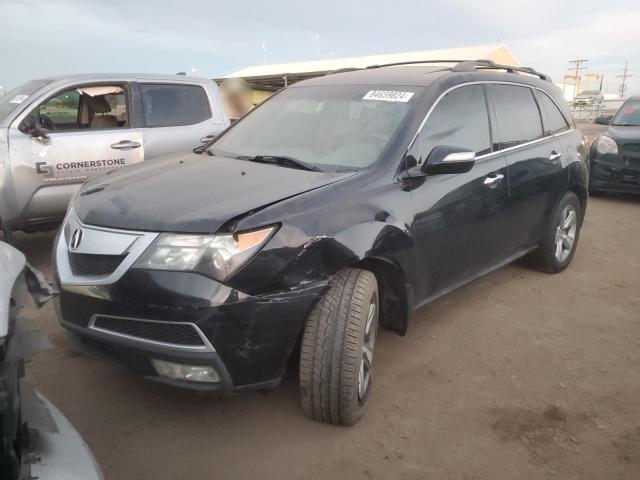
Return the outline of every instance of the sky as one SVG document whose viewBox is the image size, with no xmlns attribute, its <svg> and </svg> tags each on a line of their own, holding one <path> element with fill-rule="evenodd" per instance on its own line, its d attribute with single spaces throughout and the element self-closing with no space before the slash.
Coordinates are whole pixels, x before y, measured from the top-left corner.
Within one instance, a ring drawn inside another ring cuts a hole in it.
<svg viewBox="0 0 640 480">
<path fill-rule="evenodd" d="M 633 76 L 629 81 L 629 93 L 640 93 L 640 0 L 618 0 L 614 2 L 582 0 L 413 0 L 392 2 L 388 0 L 307 2 L 303 0 L 218 1 L 202 0 L 0 0 L 0 86 L 9 89 L 30 79 L 59 74 L 90 72 L 134 72 L 173 73 L 196 70 L 198 76 L 216 78 L 251 65 L 263 63 L 263 42 L 266 47 L 267 63 L 312 60 L 318 58 L 341 57 L 501 43 L 508 46 L 522 65 L 531 66 L 550 75 L 558 83 L 568 71 L 570 59 L 589 59 L 587 71 L 605 73 L 605 92 L 616 93 L 626 60 Z"/>
</svg>

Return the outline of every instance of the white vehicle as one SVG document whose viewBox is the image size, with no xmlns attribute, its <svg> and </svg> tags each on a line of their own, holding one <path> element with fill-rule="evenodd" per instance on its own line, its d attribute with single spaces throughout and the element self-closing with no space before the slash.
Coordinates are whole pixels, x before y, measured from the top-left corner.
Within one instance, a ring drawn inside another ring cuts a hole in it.
<svg viewBox="0 0 640 480">
<path fill-rule="evenodd" d="M 38 351 L 47 348 L 48 342 L 45 338 L 25 329 L 17 315 L 30 292 L 39 306 L 52 295 L 51 289 L 40 273 L 29 266 L 21 252 L 0 241 L 0 480 L 13 480 L 47 479 L 52 480 L 101 480 L 103 476 L 89 448 L 66 418 L 45 398 L 23 381 L 24 361 Z"/>
<path fill-rule="evenodd" d="M 214 81 L 180 75 L 125 75 L 103 74 L 62 77 L 30 81 L 0 97 L 0 221 L 7 240 L 13 230 L 36 230 L 46 228 L 62 219 L 71 196 L 86 179 L 132 164 L 175 153 L 186 153 L 212 139 L 230 125 Z"/>
</svg>

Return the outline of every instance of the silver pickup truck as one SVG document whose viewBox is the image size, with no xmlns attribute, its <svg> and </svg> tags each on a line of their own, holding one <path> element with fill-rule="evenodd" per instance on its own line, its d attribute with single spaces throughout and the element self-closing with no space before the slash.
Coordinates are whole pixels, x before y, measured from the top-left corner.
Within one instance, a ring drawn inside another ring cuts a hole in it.
<svg viewBox="0 0 640 480">
<path fill-rule="evenodd" d="M 54 224 L 62 218 L 72 195 L 86 179 L 132 164 L 179 152 L 187 152 L 214 137 L 229 125 L 229 120 L 223 108 L 216 84 L 211 80 L 175 75 L 102 74 L 61 77 L 30 81 L 0 97 L 0 222 L 8 240 L 13 230 L 39 230 Z"/>
</svg>

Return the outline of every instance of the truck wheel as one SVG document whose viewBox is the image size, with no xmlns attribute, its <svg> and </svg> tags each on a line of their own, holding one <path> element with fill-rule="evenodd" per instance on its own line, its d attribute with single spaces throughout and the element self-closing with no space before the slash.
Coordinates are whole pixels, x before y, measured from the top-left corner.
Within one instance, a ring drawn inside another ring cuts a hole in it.
<svg viewBox="0 0 640 480">
<path fill-rule="evenodd" d="M 567 192 L 558 204 L 549 224 L 545 236 L 537 248 L 529 256 L 530 262 L 532 266 L 546 272 L 555 273 L 563 271 L 570 263 L 574 255 L 578 242 L 581 225 L 583 220 L 581 203 L 575 193 Z"/>
<path fill-rule="evenodd" d="M 330 282 L 330 288 L 311 312 L 303 335 L 300 357 L 300 392 L 302 405 L 305 415 L 320 422 L 341 425 L 354 425 L 363 414 L 371 392 L 373 355 L 378 323 L 379 301 L 377 280 L 373 273 L 360 269 L 345 269 L 337 274 Z"/>
</svg>

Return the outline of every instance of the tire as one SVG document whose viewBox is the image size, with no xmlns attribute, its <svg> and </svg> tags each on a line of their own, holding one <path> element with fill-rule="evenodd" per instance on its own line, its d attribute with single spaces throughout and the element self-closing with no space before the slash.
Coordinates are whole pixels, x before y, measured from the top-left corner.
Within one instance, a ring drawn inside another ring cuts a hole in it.
<svg viewBox="0 0 640 480">
<path fill-rule="evenodd" d="M 378 286 L 374 273 L 360 269 L 345 269 L 337 274 L 330 282 L 329 289 L 310 314 L 302 339 L 300 357 L 300 392 L 302 407 L 305 415 L 320 422 L 338 425 L 354 425 L 363 414 L 371 394 L 372 384 L 372 364 L 378 320 L 379 304 Z"/>
<path fill-rule="evenodd" d="M 550 273 L 558 273 L 564 270 L 571 262 L 576 250 L 583 218 L 582 207 L 576 194 L 570 191 L 563 196 L 556 208 L 547 227 L 545 236 L 536 249 L 529 256 L 529 263 L 535 268 Z M 573 216 L 569 217 L 573 211 Z"/>
</svg>

